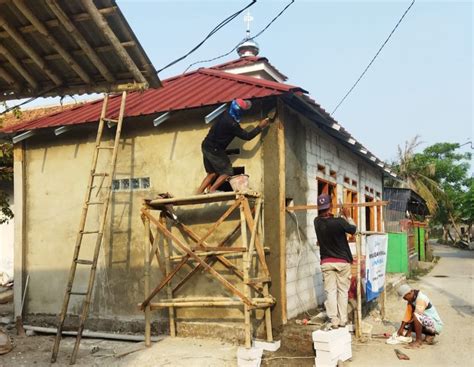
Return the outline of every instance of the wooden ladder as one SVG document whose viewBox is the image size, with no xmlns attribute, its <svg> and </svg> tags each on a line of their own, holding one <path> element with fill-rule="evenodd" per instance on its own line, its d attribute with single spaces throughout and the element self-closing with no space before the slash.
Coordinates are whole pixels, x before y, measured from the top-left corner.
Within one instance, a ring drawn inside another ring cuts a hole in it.
<svg viewBox="0 0 474 367">
<path fill-rule="evenodd" d="M 70 365 L 75 363 L 84 327 L 85 322 L 87 318 L 96 274 L 97 264 L 104 231 L 111 194 L 112 181 L 115 171 L 118 149 L 121 132 L 127 93 L 123 92 L 121 96 L 120 109 L 118 119 L 114 120 L 106 118 L 109 99 L 109 94 L 105 95 L 103 102 L 92 162 L 85 199 L 83 204 L 79 227 L 77 235 L 73 257 L 57 330 L 51 361 L 53 364 L 56 360 L 62 335 L 62 331 L 66 317 L 71 295 L 85 297 L 82 306 L 76 340 L 70 361 Z M 90 271 L 88 285 L 86 291 L 73 290 L 74 281 L 78 264 L 85 266 L 90 267 Z M 96 236 L 94 251 L 92 259 L 82 259 L 79 257 L 84 236 Z M 102 206 L 101 215 L 99 222 L 99 228 L 95 229 L 85 229 L 90 206 Z M 103 145 L 102 141 L 104 126 L 106 123 L 111 124 L 116 124 L 116 131 L 113 146 L 107 145 Z M 105 150 L 113 151 L 109 162 L 108 172 L 97 172 L 96 170 L 100 153 Z M 97 189 L 96 196 L 103 188 L 105 190 L 104 201 L 92 201 L 92 194 L 94 189 Z"/>
</svg>

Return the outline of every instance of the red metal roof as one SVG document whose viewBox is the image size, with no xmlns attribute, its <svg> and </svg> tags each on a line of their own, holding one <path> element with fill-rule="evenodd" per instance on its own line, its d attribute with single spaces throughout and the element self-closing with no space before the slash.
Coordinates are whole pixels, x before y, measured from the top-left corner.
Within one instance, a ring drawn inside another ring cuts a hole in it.
<svg viewBox="0 0 474 367">
<path fill-rule="evenodd" d="M 127 95 L 126 109 L 125 113 L 126 117 L 132 117 L 219 104 L 228 102 L 237 97 L 247 99 L 260 98 L 292 92 L 307 92 L 301 88 L 294 86 L 241 75 L 232 74 L 218 70 L 202 68 L 192 72 L 171 78 L 163 81 L 163 87 L 159 89 L 150 89 L 143 92 L 134 92 Z M 13 126 L 5 128 L 2 132 L 11 133 L 36 129 L 94 122 L 98 121 L 101 110 L 101 99 L 71 109 Z M 107 118 L 117 118 L 120 104 L 120 96 L 110 97 Z"/>
</svg>

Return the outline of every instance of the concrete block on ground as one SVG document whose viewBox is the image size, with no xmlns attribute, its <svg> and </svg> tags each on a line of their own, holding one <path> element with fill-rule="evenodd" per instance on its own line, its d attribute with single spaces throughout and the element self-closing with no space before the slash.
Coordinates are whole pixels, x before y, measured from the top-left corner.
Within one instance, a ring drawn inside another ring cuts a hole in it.
<svg viewBox="0 0 474 367">
<path fill-rule="evenodd" d="M 347 326 L 345 327 L 327 331 L 319 330 L 313 332 L 312 335 L 313 342 L 330 342 L 330 341 L 338 339 L 343 338 L 349 334 L 350 336 Z"/>
<path fill-rule="evenodd" d="M 261 363 L 262 354 L 264 349 L 255 347 L 251 348 L 239 347 L 237 351 L 237 357 L 238 367 L 260 367 Z"/>
<path fill-rule="evenodd" d="M 253 347 L 263 349 L 264 351 L 275 352 L 280 348 L 281 344 L 281 340 L 271 342 L 259 340 L 253 340 Z"/>
<path fill-rule="evenodd" d="M 324 362 L 324 360 L 319 359 L 321 358 L 316 357 L 315 360 L 315 366 L 318 367 L 337 367 L 338 362 L 337 358 L 336 360 L 333 360 L 329 363 Z"/>
<path fill-rule="evenodd" d="M 316 350 L 316 357 L 319 357 L 320 361 L 327 363 L 331 363 L 331 361 L 335 359 L 338 360 L 346 360 L 352 357 L 351 343 L 344 343 L 346 344 L 341 344 L 334 346 L 331 350 L 327 351 L 321 350 Z"/>
</svg>

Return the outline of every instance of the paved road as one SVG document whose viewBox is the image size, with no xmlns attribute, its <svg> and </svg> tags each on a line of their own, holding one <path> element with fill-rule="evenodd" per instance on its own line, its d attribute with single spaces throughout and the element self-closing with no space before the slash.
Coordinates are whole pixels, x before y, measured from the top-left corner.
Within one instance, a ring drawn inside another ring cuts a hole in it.
<svg viewBox="0 0 474 367">
<path fill-rule="evenodd" d="M 345 364 L 349 367 L 360 367 L 381 366 L 385 367 L 438 366 L 474 366 L 474 252 L 460 250 L 441 245 L 434 246 L 436 256 L 440 256 L 440 261 L 431 272 L 416 282 L 409 282 L 416 289 L 420 289 L 428 295 L 438 311 L 444 323 L 444 330 L 438 338 L 438 343 L 432 346 L 425 345 L 420 350 L 408 350 L 398 346 L 389 346 L 380 341 L 371 341 L 367 344 L 358 344 L 353 347 L 353 361 Z M 387 308 L 387 316 L 390 321 L 398 324 L 403 314 L 405 302 L 394 297 L 390 297 Z M 397 347 L 410 357 L 410 361 L 401 361 L 397 359 L 394 352 Z"/>
</svg>

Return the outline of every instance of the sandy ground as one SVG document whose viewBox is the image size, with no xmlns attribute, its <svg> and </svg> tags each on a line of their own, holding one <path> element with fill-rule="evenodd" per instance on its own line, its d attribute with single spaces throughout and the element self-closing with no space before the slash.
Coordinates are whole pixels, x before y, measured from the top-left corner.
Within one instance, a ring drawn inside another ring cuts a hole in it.
<svg viewBox="0 0 474 367">
<path fill-rule="evenodd" d="M 388 345 L 382 340 L 371 340 L 366 343 L 354 343 L 352 362 L 344 364 L 349 367 L 368 367 L 373 366 L 394 367 L 401 366 L 405 367 L 416 366 L 460 366 L 472 366 L 474 357 L 474 288 L 473 284 L 474 272 L 474 252 L 460 250 L 441 245 L 434 246 L 436 256 L 440 256 L 440 261 L 431 272 L 417 281 L 409 282 L 414 288 L 419 289 L 427 294 L 437 309 L 444 324 L 444 329 L 437 339 L 438 343 L 432 346 L 426 345 L 417 350 L 404 349 L 403 346 L 394 346 Z M 389 332 L 398 327 L 404 311 L 405 302 L 392 296 L 387 305 L 387 318 L 390 323 L 374 323 L 374 332 Z M 409 361 L 398 360 L 394 351 L 395 347 L 399 349 L 410 357 Z"/>
<path fill-rule="evenodd" d="M 436 245 L 434 254 L 442 258 L 431 272 L 417 281 L 409 282 L 416 288 L 423 290 L 432 300 L 445 324 L 437 344 L 432 346 L 427 345 L 418 350 L 408 350 L 400 346 L 387 345 L 384 340 L 372 339 L 364 343 L 353 341 L 353 360 L 344 363 L 345 367 L 362 367 L 381 366 L 385 367 L 436 366 L 471 366 L 474 358 L 474 288 L 473 284 L 474 270 L 474 252 L 455 249 L 446 246 Z M 165 337 L 150 348 L 145 349 L 143 343 L 135 343 L 89 339 L 83 339 L 77 362 L 77 366 L 174 366 L 182 367 L 237 366 L 236 356 L 237 346 L 215 340 Z M 53 340 L 53 336 L 38 335 L 29 337 L 16 337 L 10 324 L 9 334 L 13 339 L 15 347 L 13 351 L 0 357 L 0 366 L 52 366 L 49 362 Z M 398 326 L 404 310 L 405 302 L 392 294 L 387 301 L 386 319 L 383 323 L 376 311 L 364 320 L 373 326 L 373 333 L 393 332 Z M 261 366 L 272 366 L 311 367 L 314 362 L 313 355 L 304 354 L 296 350 L 293 352 L 283 349 L 277 353 L 265 353 Z M 74 342 L 74 338 L 64 338 L 61 345 L 57 366 L 68 366 Z M 399 361 L 394 352 L 395 347 L 400 349 L 410 357 L 410 361 Z M 13 305 L 0 305 L 0 317 L 11 315 Z M 6 325 L 0 325 L 4 330 Z"/>
</svg>

